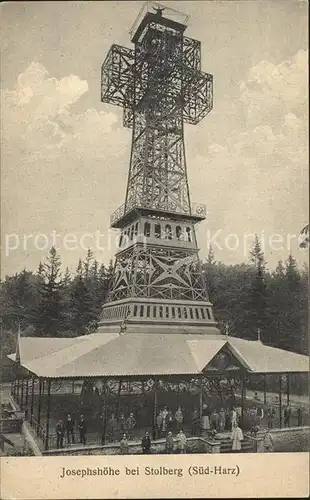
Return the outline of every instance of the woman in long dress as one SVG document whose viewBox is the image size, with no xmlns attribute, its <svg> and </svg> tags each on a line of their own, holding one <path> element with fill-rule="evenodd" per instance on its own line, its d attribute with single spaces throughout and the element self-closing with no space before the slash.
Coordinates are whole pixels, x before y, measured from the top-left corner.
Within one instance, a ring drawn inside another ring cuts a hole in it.
<svg viewBox="0 0 310 500">
<path fill-rule="evenodd" d="M 232 430 L 231 436 L 232 444 L 232 451 L 241 451 L 241 443 L 244 438 L 243 435 L 241 428 L 237 425 L 235 425 Z"/>
</svg>

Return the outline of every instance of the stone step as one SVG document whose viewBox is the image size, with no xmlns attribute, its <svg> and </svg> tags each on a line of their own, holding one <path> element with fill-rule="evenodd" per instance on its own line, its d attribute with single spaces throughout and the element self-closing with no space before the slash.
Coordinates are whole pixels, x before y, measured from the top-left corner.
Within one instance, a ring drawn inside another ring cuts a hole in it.
<svg viewBox="0 0 310 500">
<path fill-rule="evenodd" d="M 232 441 L 228 438 L 223 438 L 219 441 L 221 441 L 220 453 L 231 453 L 232 451 Z M 241 444 L 241 451 L 244 452 L 253 452 L 253 445 L 251 441 L 249 440 L 243 440 Z"/>
</svg>

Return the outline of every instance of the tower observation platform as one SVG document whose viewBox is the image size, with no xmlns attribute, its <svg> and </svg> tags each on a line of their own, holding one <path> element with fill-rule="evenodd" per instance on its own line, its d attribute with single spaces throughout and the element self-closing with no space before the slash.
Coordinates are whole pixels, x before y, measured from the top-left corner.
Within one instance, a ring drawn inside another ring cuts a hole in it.
<svg viewBox="0 0 310 500">
<path fill-rule="evenodd" d="M 162 7 L 158 4 L 148 4 L 147 9 L 141 12 L 131 31 L 132 49 L 113 44 L 102 66 L 101 102 L 123 107 L 123 125 L 132 129 L 132 144 L 125 202 L 111 216 L 111 228 L 118 228 L 121 232 L 107 301 L 104 306 L 99 331 L 115 332 L 121 329 L 127 332 L 147 332 L 168 333 L 173 332 L 218 334 L 202 273 L 194 225 L 206 218 L 206 205 L 191 203 L 187 174 L 184 138 L 184 123 L 196 125 L 211 111 L 213 103 L 213 76 L 201 70 L 201 51 L 200 42 L 185 36 L 187 16 L 175 10 Z"/>
</svg>

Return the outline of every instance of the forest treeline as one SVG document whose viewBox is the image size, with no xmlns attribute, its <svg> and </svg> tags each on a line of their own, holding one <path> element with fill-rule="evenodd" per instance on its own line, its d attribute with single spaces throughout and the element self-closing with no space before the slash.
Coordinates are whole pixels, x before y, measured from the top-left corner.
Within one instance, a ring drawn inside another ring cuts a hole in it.
<svg viewBox="0 0 310 500">
<path fill-rule="evenodd" d="M 211 247 L 207 259 L 202 264 L 203 272 L 216 318 L 222 331 L 228 331 L 229 335 L 252 339 L 258 338 L 258 330 L 262 341 L 267 344 L 301 353 L 307 353 L 307 314 L 308 270 L 305 265 L 301 270 L 290 254 L 284 263 L 280 260 L 275 270 L 269 271 L 259 241 L 257 237 L 247 263 L 230 265 L 217 261 Z M 79 260 L 75 273 L 70 273 L 67 268 L 63 274 L 61 259 L 53 247 L 44 262 L 40 264 L 36 272 L 25 270 L 12 276 L 8 276 L 2 281 L 0 299 L 2 318 L 2 340 L 3 354 L 14 351 L 16 334 L 19 325 L 23 335 L 32 336 L 76 336 L 96 331 L 101 313 L 102 305 L 107 298 L 109 285 L 113 272 L 113 263 L 100 265 L 89 249 L 84 260 Z"/>
</svg>

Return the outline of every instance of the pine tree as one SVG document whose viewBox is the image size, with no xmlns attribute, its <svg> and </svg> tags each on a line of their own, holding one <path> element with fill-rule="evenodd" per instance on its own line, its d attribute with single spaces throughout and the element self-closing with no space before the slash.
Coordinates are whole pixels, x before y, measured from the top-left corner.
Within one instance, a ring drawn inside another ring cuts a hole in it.
<svg viewBox="0 0 310 500">
<path fill-rule="evenodd" d="M 90 276 L 90 273 L 93 260 L 94 260 L 93 253 L 91 250 L 92 249 L 88 249 L 86 257 L 83 263 L 83 276 L 85 280 L 88 280 Z"/>
<path fill-rule="evenodd" d="M 285 272 L 284 283 L 286 299 L 285 304 L 285 314 L 287 326 L 283 333 L 282 343 L 285 348 L 299 352 L 302 352 L 304 348 L 304 340 L 302 332 L 302 323 L 303 311 L 307 308 L 306 304 L 304 292 L 302 285 L 301 275 L 298 269 L 296 261 L 290 254 L 285 264 Z"/>
<path fill-rule="evenodd" d="M 1 304 L 3 323 L 4 328 L 16 331 L 19 324 L 22 330 L 23 330 L 32 324 L 39 297 L 38 292 L 38 285 L 39 281 L 38 277 L 31 272 L 25 269 L 20 273 L 18 273 L 11 277 L 6 277 L 4 282 L 1 285 Z"/>
<path fill-rule="evenodd" d="M 43 272 L 43 267 L 42 262 L 40 262 L 38 267 L 38 271 L 37 272 L 38 276 L 42 276 Z"/>
<path fill-rule="evenodd" d="M 76 271 L 77 276 L 81 276 L 81 278 L 83 274 L 83 270 L 82 261 L 83 260 L 79 259 Z"/>
<path fill-rule="evenodd" d="M 279 260 L 276 268 L 274 273 L 273 274 L 276 279 L 282 279 L 284 277 L 285 273 L 285 268 L 282 260 Z"/>
<path fill-rule="evenodd" d="M 256 235 L 252 250 L 250 252 L 250 261 L 254 272 L 253 275 L 250 288 L 247 312 L 247 320 L 249 331 L 248 333 L 250 338 L 256 338 L 257 336 L 258 330 L 260 330 L 262 339 L 266 341 L 270 340 L 270 332 L 268 326 L 268 295 L 266 279 L 266 264 L 260 241 Z"/>
<path fill-rule="evenodd" d="M 72 279 L 70 271 L 67 266 L 64 276 L 62 280 L 60 292 L 61 296 L 62 314 L 62 324 L 61 329 L 68 335 L 72 330 L 72 325 L 71 302 L 71 295 Z"/>
<path fill-rule="evenodd" d="M 61 295 L 62 283 L 60 271 L 61 265 L 60 257 L 58 255 L 55 248 L 52 247 L 46 260 L 43 265 L 42 276 L 42 282 L 39 288 L 40 298 L 35 321 L 35 325 L 37 333 L 42 336 L 57 336 L 61 333 L 63 325 L 63 310 L 61 300 Z"/>
<path fill-rule="evenodd" d="M 206 262 L 209 265 L 214 265 L 216 263 L 215 260 L 215 256 L 213 250 L 212 245 L 210 245 L 209 248 L 208 254 Z"/>
<path fill-rule="evenodd" d="M 106 302 L 113 277 L 114 269 L 113 262 L 111 259 L 108 267 L 104 266 L 104 264 L 101 265 L 99 270 L 98 277 L 98 293 L 99 299 L 101 303 L 102 304 Z"/>
<path fill-rule="evenodd" d="M 71 295 L 71 307 L 72 323 L 72 327 L 75 333 L 80 335 L 86 333 L 88 327 L 92 322 L 96 320 L 96 313 L 94 310 L 94 305 L 91 296 L 87 287 L 82 277 L 81 276 L 77 276 L 74 281 L 72 286 Z"/>
<path fill-rule="evenodd" d="M 215 305 L 217 298 L 215 279 L 216 271 L 216 263 L 213 251 L 212 246 L 210 245 L 206 262 L 202 264 L 202 268 L 206 285 L 208 292 L 210 302 Z"/>
</svg>

